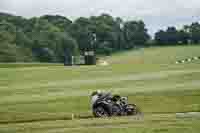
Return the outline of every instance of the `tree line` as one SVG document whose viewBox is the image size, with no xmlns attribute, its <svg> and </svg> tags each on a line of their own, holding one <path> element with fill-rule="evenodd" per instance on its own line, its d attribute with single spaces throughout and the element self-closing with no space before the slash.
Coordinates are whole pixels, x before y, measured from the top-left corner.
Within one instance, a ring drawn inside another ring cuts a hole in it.
<svg viewBox="0 0 200 133">
<path fill-rule="evenodd" d="M 159 30 L 159 31 L 155 33 L 155 41 L 157 45 L 172 45 L 189 44 L 199 44 L 200 42 L 200 24 L 197 22 L 195 22 L 190 25 L 185 25 L 182 27 L 184 28 L 178 29 L 175 27 L 169 27 L 165 30 Z"/>
<path fill-rule="evenodd" d="M 62 62 L 69 56 L 82 54 L 86 51 L 93 50 L 98 54 L 109 54 L 118 51 L 133 48 L 138 45 L 145 45 L 149 37 L 147 30 L 143 21 L 128 21 L 124 22 L 121 18 L 115 18 L 107 14 L 103 14 L 99 16 L 92 16 L 88 18 L 81 17 L 72 22 L 71 20 L 65 17 L 57 15 L 44 15 L 44 16 L 27 19 L 20 16 L 16 16 L 4 13 L 0 13 L 0 62 L 33 62 L 31 61 L 40 62 Z"/>
<path fill-rule="evenodd" d="M 166 31 L 162 30 L 158 31 L 155 35 L 155 39 L 152 40 L 145 25 L 143 21 L 139 20 L 139 21 L 132 20 L 126 21 L 119 17 L 113 17 L 108 14 L 102 14 L 98 16 L 92 16 L 87 18 L 83 17 L 78 18 L 73 21 L 63 16 L 55 15 L 46 15 L 39 17 L 34 17 L 29 19 L 5 13 L 0 13 L 0 62 L 63 62 L 69 57 L 73 55 L 82 55 L 86 51 L 94 50 L 98 54 L 110 55 L 111 53 L 135 48 L 140 47 L 144 47 L 152 45 L 163 45 L 178 44 L 180 43 L 185 44 L 190 42 L 193 43 L 199 43 L 200 37 L 199 35 L 200 31 L 200 27 L 199 23 L 193 23 L 192 25 L 186 26 L 182 30 L 178 30 L 174 27 L 169 27 Z"/>
</svg>

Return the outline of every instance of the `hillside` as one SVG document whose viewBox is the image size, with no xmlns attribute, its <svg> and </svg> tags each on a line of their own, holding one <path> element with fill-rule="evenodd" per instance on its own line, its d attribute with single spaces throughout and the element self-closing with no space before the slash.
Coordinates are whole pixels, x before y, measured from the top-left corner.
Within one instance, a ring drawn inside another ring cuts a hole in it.
<svg viewBox="0 0 200 133">
<path fill-rule="evenodd" d="M 145 64 L 173 64 L 178 60 L 185 59 L 197 56 L 200 56 L 200 47 L 198 46 L 193 46 L 187 45 L 189 46 L 180 46 L 162 47 L 156 47 L 146 48 L 142 48 L 138 50 L 128 52 L 120 53 L 116 54 L 110 58 L 109 57 L 109 61 L 113 64 L 124 63 L 130 63 L 138 65 Z M 197 63 L 196 61 L 195 63 Z"/>
<path fill-rule="evenodd" d="M 108 133 L 112 132 L 119 133 L 130 133 L 134 132 L 141 133 L 181 133 L 186 132 L 198 133 L 200 129 L 199 127 L 200 121 L 199 117 L 188 116 L 187 118 L 183 117 L 177 117 L 176 113 L 187 112 L 200 112 L 200 60 L 178 64 L 174 63 L 178 60 L 188 58 L 195 56 L 200 56 L 200 47 L 196 46 L 181 46 L 177 47 L 160 47 L 148 48 L 121 53 L 114 54 L 113 56 L 104 58 L 109 64 L 108 66 L 75 66 L 71 67 L 57 66 L 46 66 L 40 67 L 34 66 L 30 67 L 8 68 L 0 68 L 0 98 L 0 133 L 29 133 L 27 132 L 35 133 L 45 132 L 46 133 L 62 133 L 66 132 L 77 133 Z M 106 90 L 126 96 L 128 96 L 130 103 L 136 103 L 141 109 L 144 114 L 144 117 L 126 117 L 107 119 L 96 119 L 92 118 L 86 119 L 80 119 L 80 117 L 92 117 L 89 102 L 89 96 L 92 91 L 98 89 Z M 75 120 L 70 120 L 72 114 L 75 114 Z"/>
</svg>

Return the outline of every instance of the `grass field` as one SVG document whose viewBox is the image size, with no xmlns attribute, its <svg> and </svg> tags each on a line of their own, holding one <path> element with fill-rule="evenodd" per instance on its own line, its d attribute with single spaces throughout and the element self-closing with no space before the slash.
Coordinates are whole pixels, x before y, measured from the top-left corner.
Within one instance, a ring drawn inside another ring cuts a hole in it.
<svg viewBox="0 0 200 133">
<path fill-rule="evenodd" d="M 200 46 L 180 46 L 178 47 L 149 48 L 114 54 L 113 56 L 104 58 L 111 65 L 105 66 L 83 66 L 65 67 L 61 65 L 31 65 L 21 64 L 20 67 L 10 67 L 5 67 L 0 67 L 0 133 L 78 133 L 108 133 L 112 132 L 117 133 L 187 133 L 199 133 L 200 129 L 200 117 L 177 117 L 176 113 L 187 112 L 200 112 L 200 60 L 181 64 L 174 64 L 178 60 L 188 58 L 195 56 L 200 56 Z M 89 103 L 89 96 L 92 91 L 98 89 L 107 90 L 113 93 L 118 93 L 129 97 L 130 103 L 136 103 L 145 115 L 140 117 L 126 117 L 103 119 L 96 119 L 92 118 L 86 119 L 79 119 L 79 117 L 89 117 L 92 115 Z M 72 113 L 75 115 L 75 119 L 70 121 Z"/>
</svg>

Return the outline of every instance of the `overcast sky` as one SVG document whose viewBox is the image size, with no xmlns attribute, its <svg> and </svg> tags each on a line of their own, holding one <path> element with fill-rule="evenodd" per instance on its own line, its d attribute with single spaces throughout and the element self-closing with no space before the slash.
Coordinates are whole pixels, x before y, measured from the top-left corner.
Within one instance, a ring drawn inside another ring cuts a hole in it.
<svg viewBox="0 0 200 133">
<path fill-rule="evenodd" d="M 87 17 L 93 15 L 98 15 L 102 13 L 108 13 L 113 16 L 117 16 L 121 17 L 126 20 L 132 20 L 143 19 L 149 30 L 151 34 L 161 28 L 165 28 L 166 26 L 170 26 L 175 25 L 179 27 L 185 24 L 190 24 L 191 22 L 198 21 L 200 22 L 200 0 L 0 0 L 0 12 L 5 12 L 26 17 L 40 16 L 46 14 L 56 14 L 63 15 L 71 19 L 74 19 L 78 17 L 83 16 Z"/>
</svg>

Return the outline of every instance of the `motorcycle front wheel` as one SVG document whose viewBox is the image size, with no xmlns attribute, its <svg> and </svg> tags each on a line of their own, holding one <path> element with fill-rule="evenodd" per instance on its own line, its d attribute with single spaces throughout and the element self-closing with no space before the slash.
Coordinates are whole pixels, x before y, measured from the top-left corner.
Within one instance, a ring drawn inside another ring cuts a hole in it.
<svg viewBox="0 0 200 133">
<path fill-rule="evenodd" d="M 97 106 L 97 107 L 93 109 L 93 113 L 95 117 L 109 117 L 109 113 L 105 110 L 105 108 L 101 106 Z"/>
<path fill-rule="evenodd" d="M 119 105 L 115 104 L 112 106 L 112 116 L 120 116 L 122 113 L 122 111 Z"/>
</svg>

